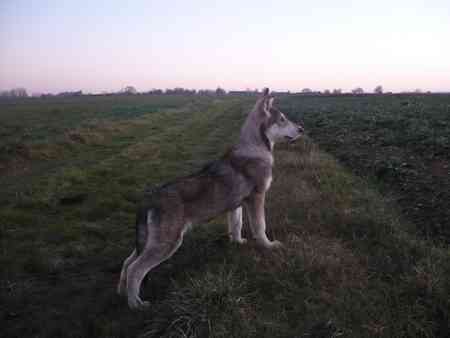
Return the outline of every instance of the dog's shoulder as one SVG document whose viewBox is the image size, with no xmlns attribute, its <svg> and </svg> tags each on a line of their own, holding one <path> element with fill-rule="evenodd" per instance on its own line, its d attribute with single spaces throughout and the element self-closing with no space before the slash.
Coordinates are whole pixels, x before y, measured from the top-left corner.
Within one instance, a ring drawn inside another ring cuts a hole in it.
<svg viewBox="0 0 450 338">
<path fill-rule="evenodd" d="M 196 173 L 191 176 L 219 176 L 223 174 L 226 169 L 227 163 L 221 159 L 219 159 L 207 163 Z"/>
<path fill-rule="evenodd" d="M 224 156 L 225 159 L 235 171 L 240 173 L 247 179 L 252 182 L 255 187 L 259 190 L 264 190 L 267 185 L 266 182 L 271 179 L 272 175 L 272 163 L 265 158 L 256 156 L 246 156 L 232 148 Z"/>
<path fill-rule="evenodd" d="M 249 156 L 241 153 L 237 151 L 233 147 L 224 155 L 224 159 L 235 169 L 244 173 L 250 173 L 254 171 L 258 171 L 262 174 L 269 172 L 271 172 L 272 168 L 272 164 L 270 160 L 263 157 L 255 156 Z"/>
</svg>

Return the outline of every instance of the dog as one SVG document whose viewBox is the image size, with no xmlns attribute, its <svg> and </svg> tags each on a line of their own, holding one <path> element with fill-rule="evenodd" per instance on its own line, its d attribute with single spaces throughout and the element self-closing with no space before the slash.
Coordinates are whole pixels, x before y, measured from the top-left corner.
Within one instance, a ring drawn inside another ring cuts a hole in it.
<svg viewBox="0 0 450 338">
<path fill-rule="evenodd" d="M 221 158 L 207 165 L 197 173 L 176 180 L 145 192 L 144 197 L 138 208 L 136 219 L 136 246 L 130 256 L 124 261 L 117 289 L 119 294 L 127 297 L 128 305 L 132 310 L 148 306 L 149 302 L 142 300 L 139 295 L 141 283 L 148 272 L 173 255 L 182 243 L 184 234 L 192 224 L 206 221 L 220 214 L 227 212 L 228 232 L 231 241 L 243 244 L 247 241 L 241 236 L 242 224 L 242 207 L 246 209 L 252 235 L 260 246 L 271 249 L 281 247 L 282 242 L 269 240 L 266 234 L 265 212 L 264 207 L 266 192 L 270 187 L 272 179 L 273 155 L 274 144 L 284 140 L 292 142 L 304 134 L 304 128 L 299 124 L 293 123 L 281 112 L 272 105 L 274 100 L 266 87 L 253 108 L 249 113 L 242 127 L 238 142 Z"/>
</svg>

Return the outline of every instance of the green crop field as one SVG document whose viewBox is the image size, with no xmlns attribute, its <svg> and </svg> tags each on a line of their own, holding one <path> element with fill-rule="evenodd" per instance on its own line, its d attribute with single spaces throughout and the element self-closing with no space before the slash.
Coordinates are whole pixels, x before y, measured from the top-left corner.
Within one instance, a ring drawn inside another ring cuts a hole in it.
<svg viewBox="0 0 450 338">
<path fill-rule="evenodd" d="M 268 235 L 285 243 L 285 249 L 270 252 L 259 249 L 251 241 L 245 246 L 229 244 L 224 216 L 196 226 L 187 234 L 180 250 L 169 260 L 151 272 L 143 287 L 143 298 L 152 303 L 145 311 L 131 312 L 115 290 L 122 263 L 134 246 L 134 218 L 135 204 L 144 188 L 191 172 L 221 155 L 234 141 L 254 98 L 226 96 L 215 97 L 164 95 L 126 95 L 61 98 L 23 99 L 19 101 L 0 101 L 0 253 L 1 275 L 0 311 L 2 337 L 384 337 L 448 337 L 450 332 L 450 252 L 448 245 L 450 100 L 449 96 L 408 96 L 312 97 L 290 95 L 279 98 L 279 105 L 290 117 L 303 119 L 308 135 L 295 144 L 276 146 L 274 182 L 267 198 Z"/>
<path fill-rule="evenodd" d="M 328 97 L 305 97 L 292 95 L 283 100 L 285 110 L 291 112 L 292 116 L 300 116 L 304 119 L 310 134 L 321 147 L 334 155 L 357 174 L 375 182 L 398 203 L 407 219 L 415 224 L 422 237 L 439 241 L 450 243 L 450 95 L 403 95 Z"/>
</svg>

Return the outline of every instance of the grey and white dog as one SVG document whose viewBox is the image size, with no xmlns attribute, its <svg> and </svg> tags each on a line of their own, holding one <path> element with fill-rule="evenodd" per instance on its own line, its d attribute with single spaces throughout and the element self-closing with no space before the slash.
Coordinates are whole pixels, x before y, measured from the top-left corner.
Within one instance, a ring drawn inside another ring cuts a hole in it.
<svg viewBox="0 0 450 338">
<path fill-rule="evenodd" d="M 266 88 L 247 117 L 240 134 L 239 141 L 221 158 L 209 164 L 195 174 L 171 182 L 147 192 L 138 209 L 136 223 L 136 247 L 128 258 L 124 261 L 118 286 L 118 293 L 127 297 L 129 307 L 134 309 L 146 306 L 150 303 L 141 300 L 139 293 L 142 280 L 149 271 L 172 256 L 181 245 L 185 233 L 191 224 L 205 221 L 227 211 L 229 237 L 231 241 L 243 244 L 247 240 L 241 236 L 242 222 L 242 206 L 246 209 L 252 234 L 258 244 L 266 248 L 275 248 L 283 245 L 278 241 L 272 241 L 267 238 L 264 205 L 266 193 L 272 182 L 273 148 L 275 143 L 284 140 L 292 141 L 303 135 L 303 127 L 288 120 L 285 115 L 273 106 L 273 99 Z"/>
</svg>

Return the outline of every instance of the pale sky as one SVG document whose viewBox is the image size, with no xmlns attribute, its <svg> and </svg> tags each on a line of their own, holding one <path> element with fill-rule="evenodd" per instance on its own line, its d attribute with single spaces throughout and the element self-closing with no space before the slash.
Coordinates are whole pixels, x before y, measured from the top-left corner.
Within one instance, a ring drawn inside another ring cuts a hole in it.
<svg viewBox="0 0 450 338">
<path fill-rule="evenodd" d="M 139 1 L 90 1 L 0 0 L 0 90 L 22 86 L 30 92 L 55 92 L 80 89 L 86 92 L 116 91 L 131 84 L 141 91 L 157 88 L 183 87 L 196 89 L 221 87 L 228 89 L 261 88 L 267 86 L 274 90 L 298 91 L 306 87 L 317 90 L 340 88 L 346 91 L 359 86 L 370 92 L 379 83 L 387 91 L 415 90 L 450 91 L 450 0 L 378 0 L 374 1 L 286 0 L 164 1 L 143 0 Z"/>
</svg>

